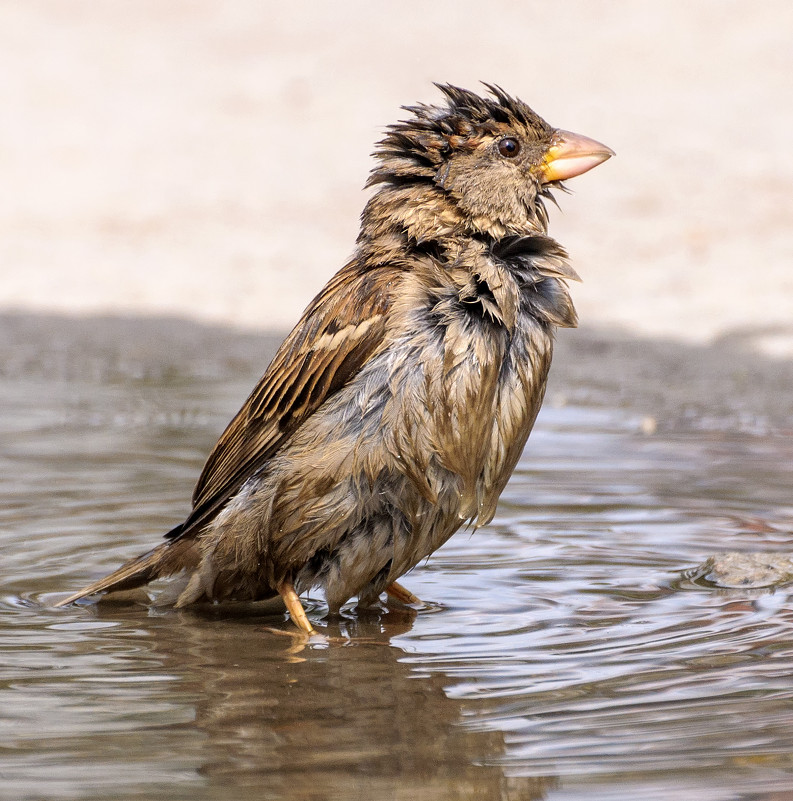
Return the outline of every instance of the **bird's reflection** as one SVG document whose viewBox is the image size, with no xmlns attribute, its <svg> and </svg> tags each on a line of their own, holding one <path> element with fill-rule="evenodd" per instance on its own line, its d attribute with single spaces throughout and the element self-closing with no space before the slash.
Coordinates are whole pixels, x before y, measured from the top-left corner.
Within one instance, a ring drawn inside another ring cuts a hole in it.
<svg viewBox="0 0 793 801">
<path fill-rule="evenodd" d="M 374 798 L 433 799 L 542 799 L 555 779 L 507 777 L 499 766 L 487 765 L 505 752 L 502 732 L 469 729 L 463 723 L 465 702 L 448 698 L 443 687 L 451 681 L 442 674 L 420 675 L 404 660 L 405 652 L 391 643 L 392 638 L 410 629 L 416 612 L 401 610 L 371 611 L 326 624 L 323 640 L 301 641 L 284 619 L 213 609 L 170 614 L 152 620 L 153 645 L 169 672 L 178 674 L 195 698 L 195 728 L 205 737 L 201 773 L 211 785 L 221 785 L 241 799 L 254 789 L 260 798 L 305 799 L 345 798 L 363 787 Z"/>
</svg>

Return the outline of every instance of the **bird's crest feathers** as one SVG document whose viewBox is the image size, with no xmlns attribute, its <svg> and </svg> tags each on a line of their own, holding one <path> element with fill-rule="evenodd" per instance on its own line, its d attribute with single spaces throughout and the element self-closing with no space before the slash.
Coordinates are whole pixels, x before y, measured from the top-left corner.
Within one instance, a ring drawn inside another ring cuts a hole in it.
<svg viewBox="0 0 793 801">
<path fill-rule="evenodd" d="M 443 162 L 453 151 L 472 149 L 476 147 L 481 137 L 498 133 L 505 126 L 533 129 L 539 137 L 550 134 L 553 129 L 524 102 L 509 95 L 497 85 L 484 83 L 493 97 L 481 96 L 471 91 L 449 84 L 434 84 L 445 96 L 447 104 L 442 106 L 421 103 L 402 107 L 413 116 L 388 127 L 386 135 L 377 145 L 373 155 L 381 163 L 373 169 L 367 185 L 409 177 L 413 179 L 432 179 Z"/>
</svg>

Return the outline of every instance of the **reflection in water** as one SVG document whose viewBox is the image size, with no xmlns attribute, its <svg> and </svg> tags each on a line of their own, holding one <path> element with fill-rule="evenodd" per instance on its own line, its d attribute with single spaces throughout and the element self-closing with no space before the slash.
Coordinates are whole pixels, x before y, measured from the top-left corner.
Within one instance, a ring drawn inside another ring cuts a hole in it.
<svg viewBox="0 0 793 801">
<path fill-rule="evenodd" d="M 389 797 L 397 784 L 404 799 L 543 798 L 544 778 L 506 780 L 501 769 L 472 764 L 471 754 L 496 759 L 504 754 L 502 733 L 472 731 L 460 725 L 461 703 L 446 697 L 442 675 L 418 679 L 388 639 L 411 625 L 406 617 L 401 623 L 381 625 L 378 619 L 327 629 L 332 640 L 327 648 L 297 650 L 292 633 L 279 636 L 262 631 L 262 624 L 229 619 L 185 627 L 190 636 L 176 648 L 172 640 L 165 664 L 198 690 L 196 726 L 207 738 L 203 751 L 210 756 L 198 771 L 219 789 L 231 784 L 239 790 L 266 788 L 264 797 L 297 799 L 350 797 L 363 784 L 372 797 Z"/>
<path fill-rule="evenodd" d="M 143 609 L 107 607 L 95 617 L 84 611 L 79 622 L 51 623 L 21 645 L 17 670 L 9 663 L 3 669 L 8 685 L 0 694 L 6 727 L 4 742 L 14 745 L 1 759 L 6 797 L 21 798 L 32 785 L 45 797 L 114 798 L 119 789 L 155 798 L 174 797 L 174 788 L 189 788 L 185 798 L 351 799 L 365 787 L 368 797 L 430 799 L 539 799 L 553 782 L 542 777 L 507 777 L 501 767 L 477 764 L 480 759 L 498 760 L 504 753 L 504 737 L 500 731 L 479 731 L 461 725 L 462 703 L 445 695 L 443 675 L 419 678 L 388 639 L 411 628 L 411 615 L 375 614 L 328 628 L 329 644 L 304 649 L 282 617 L 266 619 L 257 615 L 175 612 L 148 617 Z M 29 632 L 46 610 L 20 610 Z M 36 651 L 48 655 L 36 665 L 38 675 L 29 673 Z M 5 645 L 13 650 L 13 638 L 8 631 Z"/>
<path fill-rule="evenodd" d="M 283 614 L 266 614 L 258 605 L 173 612 L 128 603 L 54 610 L 49 602 L 146 547 L 182 517 L 203 457 L 260 372 L 276 342 L 183 323 L 0 317 L 0 545 L 3 555 L 0 618 L 0 798 L 389 799 L 669 798 L 781 798 L 793 780 L 793 622 L 785 584 L 768 591 L 719 589 L 696 582 L 686 572 L 717 552 L 785 552 L 793 525 L 790 409 L 767 403 L 757 415 L 753 397 L 736 392 L 680 398 L 680 386 L 665 388 L 666 372 L 635 387 L 609 386 L 608 342 L 590 353 L 560 353 L 561 375 L 493 524 L 470 537 L 460 533 L 405 583 L 438 607 L 416 614 L 392 609 L 356 615 L 326 626 L 321 599 L 309 611 L 329 640 L 301 648 Z M 643 435 L 645 416 L 656 416 L 658 434 Z M 624 361 L 630 348 L 622 342 L 611 349 Z M 613 373 L 640 375 L 629 363 Z M 636 395 L 637 407 L 623 408 L 623 398 Z M 634 358 L 646 370 L 644 345 Z M 688 361 L 660 350 L 659 359 Z M 575 361 L 583 380 L 568 372 Z M 744 364 L 733 353 L 732 371 Z"/>
</svg>

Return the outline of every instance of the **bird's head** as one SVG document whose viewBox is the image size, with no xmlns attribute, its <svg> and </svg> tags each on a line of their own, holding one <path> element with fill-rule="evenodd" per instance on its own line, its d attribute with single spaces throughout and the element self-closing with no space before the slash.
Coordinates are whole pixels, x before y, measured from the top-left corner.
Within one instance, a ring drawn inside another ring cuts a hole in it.
<svg viewBox="0 0 793 801">
<path fill-rule="evenodd" d="M 368 182 L 406 188 L 433 185 L 450 205 L 447 216 L 453 212 L 468 234 L 484 234 L 496 239 L 509 235 L 521 235 L 546 231 L 547 219 L 543 198 L 550 198 L 550 188 L 561 187 L 562 181 L 583 173 L 609 158 L 614 152 L 595 140 L 552 127 L 523 102 L 508 95 L 498 87 L 487 85 L 492 95 L 483 97 L 455 86 L 436 84 L 446 98 L 446 106 L 421 105 L 406 107 L 413 117 L 390 126 L 374 155 L 379 161 Z"/>
</svg>

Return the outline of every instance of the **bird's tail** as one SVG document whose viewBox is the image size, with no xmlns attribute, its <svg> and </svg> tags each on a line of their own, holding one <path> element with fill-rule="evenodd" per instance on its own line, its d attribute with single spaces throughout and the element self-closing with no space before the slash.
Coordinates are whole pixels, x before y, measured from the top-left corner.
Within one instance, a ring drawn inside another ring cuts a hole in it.
<svg viewBox="0 0 793 801">
<path fill-rule="evenodd" d="M 178 540 L 171 542 L 165 542 L 144 554 L 127 562 L 110 574 L 85 587 L 55 604 L 56 607 L 62 607 L 80 599 L 100 592 L 130 590 L 146 584 L 157 578 L 170 576 L 187 568 L 196 568 L 198 561 L 195 544 L 190 540 Z"/>
</svg>

